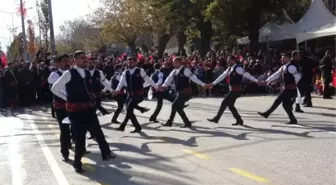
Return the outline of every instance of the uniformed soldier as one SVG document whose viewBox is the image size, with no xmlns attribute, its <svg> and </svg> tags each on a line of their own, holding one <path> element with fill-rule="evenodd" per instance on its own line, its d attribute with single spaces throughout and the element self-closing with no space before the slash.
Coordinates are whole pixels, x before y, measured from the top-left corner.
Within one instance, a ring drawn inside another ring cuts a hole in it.
<svg viewBox="0 0 336 185">
<path fill-rule="evenodd" d="M 74 167 L 76 172 L 81 173 L 83 172 L 82 164 L 81 159 L 84 154 L 85 150 L 86 132 L 86 128 L 91 128 L 97 142 L 101 151 L 102 159 L 104 160 L 108 160 L 115 157 L 111 152 L 109 146 L 106 141 L 103 133 L 99 125 L 99 121 L 97 116 L 95 112 L 94 104 L 94 100 L 92 88 L 92 80 L 90 72 L 85 69 L 87 61 L 87 58 L 84 51 L 78 51 L 74 53 L 74 58 L 75 66 L 69 70 L 64 73 L 54 84 L 51 90 L 55 95 L 61 98 L 66 101 L 66 109 L 68 113 L 68 116 L 74 130 L 75 136 L 75 143 L 76 141 L 75 150 Z"/>
<path fill-rule="evenodd" d="M 234 105 L 237 99 L 241 96 L 242 86 L 242 81 L 243 77 L 247 79 L 256 83 L 258 83 L 258 80 L 247 72 L 238 64 L 240 62 L 234 56 L 230 56 L 227 61 L 228 65 L 229 66 L 227 70 L 214 81 L 209 87 L 212 87 L 217 84 L 224 80 L 225 78 L 229 76 L 229 84 L 230 90 L 229 92 L 223 100 L 217 114 L 214 118 L 210 119 L 208 119 L 208 121 L 216 123 L 219 121 L 226 108 L 228 107 L 231 112 L 236 120 L 237 121 L 231 125 L 243 125 L 243 121 L 237 110 Z"/>
<path fill-rule="evenodd" d="M 62 124 L 63 118 L 64 120 L 67 116 L 68 118 L 68 113 L 66 109 L 66 101 L 56 95 L 53 95 L 53 106 L 56 114 L 56 118 L 59 124 L 60 131 L 60 135 L 61 153 L 65 162 L 69 162 L 69 147 L 71 147 L 70 126 L 70 124 Z M 69 61 L 70 63 L 70 58 L 69 56 L 65 54 L 66 55 L 61 55 L 53 62 L 57 63 L 58 69 L 58 70 L 52 72 L 48 78 L 48 82 L 51 86 L 61 77 L 64 72 L 70 68 Z"/>
<path fill-rule="evenodd" d="M 116 96 L 113 96 L 113 99 L 117 102 L 117 106 L 118 106 L 113 115 L 111 121 L 111 123 L 115 123 L 119 124 L 120 122 L 117 120 L 119 115 L 121 112 L 124 106 L 126 99 L 125 89 L 123 87 Z M 122 72 L 122 66 L 120 65 L 116 65 L 114 69 L 115 72 L 111 79 L 110 84 L 112 89 L 115 90 L 116 90 L 120 80 Z"/>
<path fill-rule="evenodd" d="M 172 108 L 170 116 L 168 120 L 163 126 L 167 126 L 171 127 L 173 123 L 176 113 L 177 111 L 185 124 L 181 127 L 191 127 L 191 123 L 184 111 L 185 104 L 192 96 L 192 89 L 191 85 L 190 80 L 199 85 L 203 87 L 206 87 L 204 83 L 197 78 L 188 68 L 184 67 L 182 62 L 182 58 L 178 57 L 177 56 L 174 60 L 174 65 L 175 69 L 169 75 L 160 89 L 160 91 L 164 91 L 167 87 L 171 86 L 173 82 L 174 82 L 177 95 L 174 100 L 172 106 Z"/>
<path fill-rule="evenodd" d="M 117 87 L 115 92 L 112 94 L 116 95 L 119 94 L 123 87 L 127 87 L 127 94 L 126 107 L 127 111 L 126 116 L 124 120 L 121 124 L 118 130 L 123 131 L 124 131 L 125 127 L 129 119 L 132 123 L 135 128 L 136 129 L 130 133 L 134 133 L 141 132 L 142 129 L 134 113 L 134 109 L 144 100 L 143 94 L 144 96 L 144 81 L 146 82 L 157 89 L 158 87 L 148 76 L 144 70 L 144 69 L 135 66 L 137 65 L 136 58 L 132 57 L 129 58 L 128 59 L 128 69 L 124 71 L 122 75 L 119 83 Z"/>
<path fill-rule="evenodd" d="M 293 53 L 292 51 L 292 60 L 286 64 L 284 65 L 276 72 L 267 79 L 266 82 L 269 83 L 281 77 L 283 78 L 284 84 L 284 89 L 278 96 L 271 107 L 265 112 L 261 113 L 262 112 L 258 112 L 262 117 L 267 118 L 268 118 L 275 109 L 282 103 L 282 105 L 288 116 L 290 120 L 291 121 L 286 124 L 297 124 L 297 120 L 293 114 L 292 109 L 292 99 L 296 97 L 297 95 L 297 85 L 301 78 L 300 74 L 299 74 L 296 66 L 296 62 L 300 61 L 301 57 L 299 52 L 298 51 L 294 51 Z"/>
</svg>

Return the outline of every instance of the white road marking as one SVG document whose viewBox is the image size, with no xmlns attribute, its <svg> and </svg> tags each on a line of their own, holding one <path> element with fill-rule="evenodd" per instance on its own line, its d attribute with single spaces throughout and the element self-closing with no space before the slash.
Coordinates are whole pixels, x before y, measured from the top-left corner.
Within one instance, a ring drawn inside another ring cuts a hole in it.
<svg viewBox="0 0 336 185">
<path fill-rule="evenodd" d="M 36 134 L 35 135 L 48 163 L 59 185 L 69 185 L 69 183 L 60 167 L 52 154 L 49 148 L 46 144 L 43 137 L 40 132 L 37 128 L 36 124 L 33 121 L 29 122 L 29 123 L 32 129 Z M 25 111 L 27 120 L 28 119 L 33 120 L 31 114 L 30 116 L 26 108 Z"/>
<path fill-rule="evenodd" d="M 23 121 L 19 119 L 15 118 L 12 117 L 12 113 L 10 109 L 7 109 L 6 112 L 8 119 L 8 123 L 6 120 L 7 124 L 10 124 L 11 128 L 12 126 L 9 141 L 9 157 L 12 175 L 12 185 L 23 185 L 22 179 L 23 179 L 24 170 L 22 167 L 23 160 L 19 150 L 20 148 L 20 143 L 21 137 L 17 137 L 16 134 L 18 134 L 17 131 L 22 131 L 23 125 Z"/>
</svg>

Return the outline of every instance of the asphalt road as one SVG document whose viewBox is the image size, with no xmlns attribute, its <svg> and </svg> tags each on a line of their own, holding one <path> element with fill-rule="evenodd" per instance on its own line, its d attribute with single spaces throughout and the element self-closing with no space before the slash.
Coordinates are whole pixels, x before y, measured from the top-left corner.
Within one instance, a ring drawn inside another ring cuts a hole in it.
<svg viewBox="0 0 336 185">
<path fill-rule="evenodd" d="M 143 134 L 131 134 L 132 127 L 128 126 L 125 132 L 116 131 L 117 124 L 110 124 L 111 115 L 99 116 L 100 123 L 113 152 L 117 154 L 117 158 L 106 162 L 101 160 L 99 149 L 94 141 L 88 140 L 86 148 L 92 152 L 83 159 L 85 174 L 76 174 L 71 165 L 63 162 L 59 150 L 59 132 L 57 122 L 51 117 L 49 108 L 39 108 L 35 107 L 15 110 L 3 110 L 0 115 L 0 185 L 91 185 L 95 184 L 112 185 L 250 185 L 261 184 L 284 185 L 334 185 L 336 181 L 336 144 L 335 101 L 314 98 L 314 108 L 303 108 L 306 113 L 296 115 L 299 121 L 299 125 L 285 125 L 288 120 L 283 110 L 280 106 L 269 119 L 262 118 L 255 112 L 266 110 L 275 98 L 271 96 L 243 97 L 238 100 L 236 105 L 245 121 L 245 126 L 231 126 L 234 120 L 229 112 L 225 112 L 219 124 L 210 123 L 205 120 L 214 116 L 222 99 L 210 98 L 192 99 L 186 111 L 190 119 L 195 122 L 192 129 L 179 128 L 182 122 L 178 115 L 174 127 L 166 128 L 157 123 L 149 123 L 148 119 L 155 106 L 155 101 L 145 101 L 140 105 L 148 107 L 152 110 L 144 114 L 137 112 L 138 118 L 143 127 Z M 158 118 L 162 123 L 168 118 L 170 110 L 170 103 L 165 103 L 164 107 Z M 115 102 L 104 102 L 103 106 L 113 111 L 115 107 Z M 120 121 L 125 116 L 123 112 Z"/>
</svg>

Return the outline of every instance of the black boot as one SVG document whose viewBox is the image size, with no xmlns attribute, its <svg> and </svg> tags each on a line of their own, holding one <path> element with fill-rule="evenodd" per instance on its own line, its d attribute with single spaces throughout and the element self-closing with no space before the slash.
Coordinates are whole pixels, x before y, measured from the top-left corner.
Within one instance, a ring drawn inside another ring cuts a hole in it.
<svg viewBox="0 0 336 185">
<path fill-rule="evenodd" d="M 215 117 L 211 119 L 206 119 L 210 122 L 217 123 L 219 122 L 219 119 Z"/>
<path fill-rule="evenodd" d="M 300 104 L 296 104 L 295 112 L 300 113 L 304 113 L 304 111 L 300 108 Z"/>
</svg>

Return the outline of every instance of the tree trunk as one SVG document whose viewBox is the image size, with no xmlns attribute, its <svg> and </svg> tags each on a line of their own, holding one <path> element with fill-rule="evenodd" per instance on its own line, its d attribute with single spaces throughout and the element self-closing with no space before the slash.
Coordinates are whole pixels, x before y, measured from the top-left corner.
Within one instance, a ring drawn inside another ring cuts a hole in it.
<svg viewBox="0 0 336 185">
<path fill-rule="evenodd" d="M 168 43 L 171 37 L 171 35 L 166 33 L 165 34 L 159 35 L 158 48 L 158 58 L 162 58 L 165 50 L 166 46 Z"/>
<path fill-rule="evenodd" d="M 257 2 L 253 1 L 252 4 L 252 6 L 247 10 L 246 15 L 246 21 L 248 29 L 248 37 L 250 41 L 249 46 L 249 52 L 252 56 L 256 56 L 259 48 L 259 30 L 261 26 L 261 20 L 260 22 L 261 14 L 261 8 L 262 6 Z"/>
<path fill-rule="evenodd" d="M 127 43 L 127 44 L 131 51 L 131 54 L 134 55 L 135 54 L 136 56 L 137 51 L 136 50 L 136 46 L 135 39 L 131 40 L 130 39 Z"/>
<path fill-rule="evenodd" d="M 176 34 L 177 38 L 178 46 L 178 50 L 179 52 L 182 48 L 183 50 L 186 43 L 187 39 L 187 38 L 185 34 L 183 29 L 179 29 Z"/>
<path fill-rule="evenodd" d="M 211 41 L 213 34 L 212 25 L 210 21 L 206 21 L 201 24 L 200 24 L 199 28 L 201 37 L 200 39 L 201 43 L 200 50 L 200 54 L 203 58 L 205 56 L 207 52 L 211 50 Z"/>
</svg>

